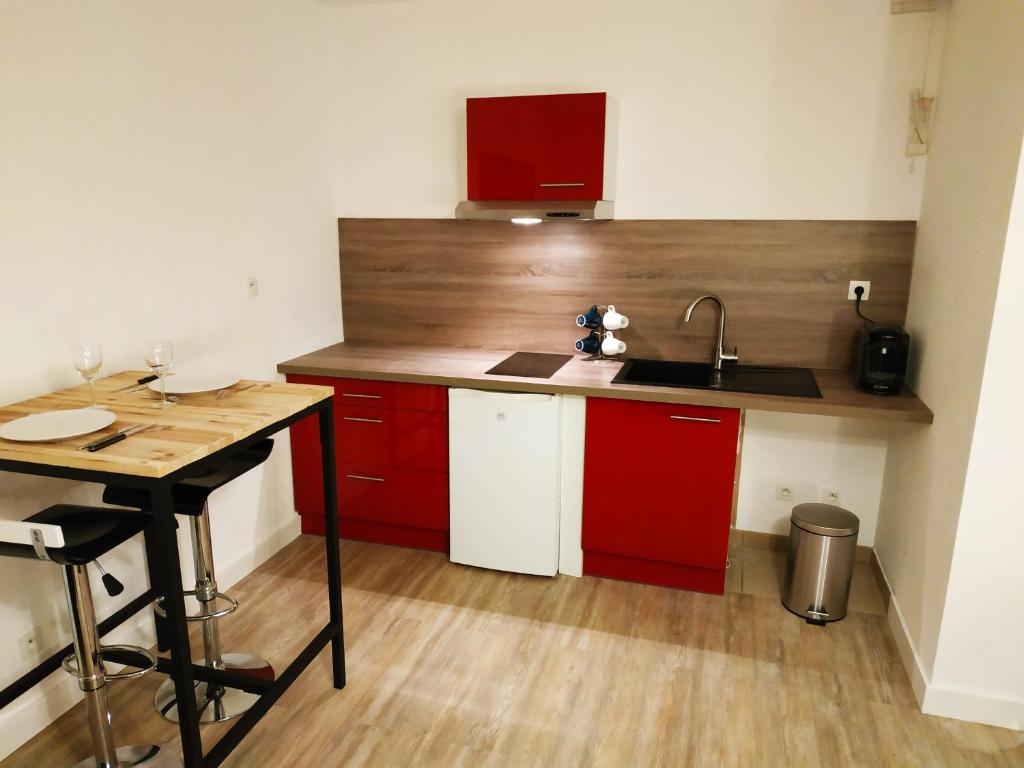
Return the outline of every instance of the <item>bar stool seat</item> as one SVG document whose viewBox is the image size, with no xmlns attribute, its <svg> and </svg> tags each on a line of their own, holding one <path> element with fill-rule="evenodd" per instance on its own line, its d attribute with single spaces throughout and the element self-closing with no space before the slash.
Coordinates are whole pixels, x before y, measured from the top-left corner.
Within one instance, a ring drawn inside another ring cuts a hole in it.
<svg viewBox="0 0 1024 768">
<path fill-rule="evenodd" d="M 218 620 L 234 612 L 238 607 L 238 602 L 217 589 L 213 557 L 208 501 L 212 493 L 266 461 L 273 449 L 273 439 L 265 439 L 243 450 L 206 471 L 185 478 L 172 486 L 171 495 L 174 512 L 190 518 L 196 580 L 195 589 L 186 591 L 186 621 L 202 623 L 204 656 L 200 663 L 211 668 L 230 670 L 273 681 L 275 674 L 270 664 L 260 657 L 246 653 L 221 653 Z M 242 715 L 259 698 L 255 693 L 196 681 L 196 703 L 201 723 L 221 722 Z M 149 494 L 136 489 L 108 486 L 103 497 L 105 502 L 147 510 L 150 504 Z M 177 697 L 173 683 L 167 679 L 157 691 L 154 704 L 161 715 L 171 720 L 177 720 Z M 153 609 L 163 616 L 163 598 L 158 598 Z"/>
<path fill-rule="evenodd" d="M 45 547 L 50 560 L 61 565 L 87 565 L 142 531 L 149 523 L 151 517 L 134 510 L 129 510 L 59 504 L 48 508 L 27 518 L 22 522 L 59 526 L 62 530 L 65 544 L 62 548 Z M 22 544 L 0 541 L 0 555 L 36 559 L 40 558 L 32 544 Z"/>
<path fill-rule="evenodd" d="M 21 521 L 0 521 L 0 555 L 49 561 L 62 566 L 68 607 L 74 636 L 74 654 L 65 659 L 62 666 L 77 679 L 83 695 L 95 755 L 76 764 L 75 768 L 128 768 L 132 766 L 151 768 L 180 768 L 181 762 L 174 753 L 155 745 L 115 746 L 106 689 L 109 681 L 138 677 L 156 668 L 157 659 L 148 650 L 134 646 L 101 646 L 99 636 L 87 567 L 91 563 L 145 529 L 152 517 L 140 511 L 60 504 L 52 506 Z M 103 655 L 107 651 L 119 662 L 139 669 L 111 673 L 106 672 Z"/>
<path fill-rule="evenodd" d="M 244 450 L 217 466 L 203 473 L 189 477 L 175 484 L 172 488 L 172 497 L 175 513 L 194 517 L 202 515 L 209 497 L 215 491 L 231 482 L 265 461 L 269 456 L 273 447 L 273 440 L 267 439 Z M 108 486 L 104 492 L 103 499 L 105 503 L 142 509 L 147 509 L 150 503 L 148 493 L 137 489 Z"/>
</svg>

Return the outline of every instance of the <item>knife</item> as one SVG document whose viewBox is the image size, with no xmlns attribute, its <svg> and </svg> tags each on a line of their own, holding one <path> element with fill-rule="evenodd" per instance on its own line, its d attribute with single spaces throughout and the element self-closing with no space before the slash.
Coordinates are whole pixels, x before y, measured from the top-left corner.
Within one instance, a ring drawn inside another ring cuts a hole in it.
<svg viewBox="0 0 1024 768">
<path fill-rule="evenodd" d="M 123 440 L 129 435 L 135 433 L 153 426 L 152 424 L 138 424 L 122 430 L 114 434 L 96 440 L 79 447 L 78 450 L 86 450 L 93 452 L 100 450 Z"/>
</svg>

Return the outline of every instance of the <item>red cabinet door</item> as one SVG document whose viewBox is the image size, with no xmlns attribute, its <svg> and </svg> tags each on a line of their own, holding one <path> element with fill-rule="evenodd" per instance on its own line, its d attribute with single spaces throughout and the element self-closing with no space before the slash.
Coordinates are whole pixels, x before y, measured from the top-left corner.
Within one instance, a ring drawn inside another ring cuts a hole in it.
<svg viewBox="0 0 1024 768">
<path fill-rule="evenodd" d="M 549 95 L 467 99 L 467 186 L 469 200 L 599 200 L 603 198 L 606 93 Z"/>
<path fill-rule="evenodd" d="M 738 410 L 590 398 L 587 402 L 584 491 L 583 550 L 592 552 L 722 571 L 726 565 L 736 457 L 739 414 Z"/>
<path fill-rule="evenodd" d="M 448 473 L 448 413 L 420 411 L 394 411 L 394 465 L 400 468 L 427 470 Z"/>
</svg>

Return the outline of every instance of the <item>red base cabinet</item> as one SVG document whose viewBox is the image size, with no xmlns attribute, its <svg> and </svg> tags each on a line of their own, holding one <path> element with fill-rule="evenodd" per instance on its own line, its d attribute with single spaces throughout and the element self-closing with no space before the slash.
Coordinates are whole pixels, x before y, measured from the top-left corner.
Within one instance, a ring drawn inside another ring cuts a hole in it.
<svg viewBox="0 0 1024 768">
<path fill-rule="evenodd" d="M 336 443 L 339 530 L 342 537 L 447 552 L 449 531 L 447 389 L 443 386 L 295 375 L 287 375 L 288 382 L 326 385 L 334 388 L 334 424 Z M 324 534 L 324 510 L 318 424 L 310 419 L 291 426 L 293 482 L 296 508 L 301 516 L 303 533 Z"/>
<path fill-rule="evenodd" d="M 724 588 L 737 451 L 739 410 L 588 398 L 586 422 L 583 521 L 584 573 L 721 594 Z"/>
</svg>

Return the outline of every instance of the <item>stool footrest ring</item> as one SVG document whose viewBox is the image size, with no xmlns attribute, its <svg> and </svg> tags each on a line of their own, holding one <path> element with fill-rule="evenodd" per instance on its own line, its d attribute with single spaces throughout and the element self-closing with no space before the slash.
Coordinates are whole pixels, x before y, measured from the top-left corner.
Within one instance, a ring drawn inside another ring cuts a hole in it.
<svg viewBox="0 0 1024 768">
<path fill-rule="evenodd" d="M 108 681 L 137 678 L 143 676 L 157 667 L 157 657 L 149 651 L 141 647 L 130 645 L 100 645 L 101 656 L 108 656 L 105 660 L 137 668 L 132 670 L 113 673 L 105 672 L 105 676 Z M 64 658 L 61 667 L 68 673 L 76 677 L 80 676 L 76 657 L 72 654 Z"/>
<path fill-rule="evenodd" d="M 186 615 L 185 620 L 189 622 L 203 622 L 208 621 L 226 616 L 238 609 L 239 605 L 237 601 L 223 593 L 217 591 L 211 601 L 199 601 L 196 597 L 196 589 L 183 592 L 186 597 L 196 598 L 201 610 L 195 613 Z M 154 602 L 154 611 L 160 616 L 166 618 L 166 611 L 163 605 L 164 597 L 159 597 Z"/>
</svg>

